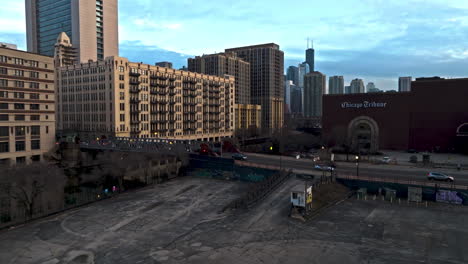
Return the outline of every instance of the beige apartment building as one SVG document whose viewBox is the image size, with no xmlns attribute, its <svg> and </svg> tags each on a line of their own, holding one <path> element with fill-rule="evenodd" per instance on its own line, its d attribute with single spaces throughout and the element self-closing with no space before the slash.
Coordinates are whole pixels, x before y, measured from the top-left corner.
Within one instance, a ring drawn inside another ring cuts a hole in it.
<svg viewBox="0 0 468 264">
<path fill-rule="evenodd" d="M 279 45 L 273 43 L 226 49 L 225 53 L 234 53 L 243 60 L 250 63 L 251 100 L 251 104 L 261 105 L 262 112 L 261 127 L 272 132 L 282 128 L 284 120 L 284 52 L 280 50 Z"/>
<path fill-rule="evenodd" d="M 65 32 L 70 38 L 71 42 L 76 49 L 78 61 L 83 62 L 90 60 L 103 60 L 106 56 L 119 56 L 118 42 L 119 44 L 118 31 L 118 0 L 63 0 L 59 1 L 43 0 L 25 0 L 27 43 L 28 52 L 54 57 L 54 47 L 57 37 L 61 32 Z"/>
<path fill-rule="evenodd" d="M 217 141 L 226 137 L 232 137 L 234 128 L 234 100 L 235 96 L 234 77 L 226 75 L 222 77 L 189 72 L 145 64 L 131 62 L 122 57 L 108 57 L 104 60 L 57 67 L 56 76 L 57 92 L 58 129 L 62 132 L 70 132 L 79 134 L 83 140 L 104 137 L 164 138 L 164 139 Z"/>
<path fill-rule="evenodd" d="M 54 67 L 52 58 L 13 49 L 0 47 L 0 164 L 29 163 L 33 161 L 41 161 L 44 154 L 52 149 L 55 143 L 55 122 Z"/>
</svg>

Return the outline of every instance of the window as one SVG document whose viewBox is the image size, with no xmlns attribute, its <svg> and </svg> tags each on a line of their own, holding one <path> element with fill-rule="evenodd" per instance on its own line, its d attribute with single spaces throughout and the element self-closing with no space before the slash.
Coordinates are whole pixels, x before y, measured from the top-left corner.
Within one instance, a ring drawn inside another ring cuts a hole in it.
<svg viewBox="0 0 468 264">
<path fill-rule="evenodd" d="M 31 121 L 39 121 L 40 120 L 40 116 L 38 115 L 31 115 L 30 118 Z"/>
<path fill-rule="evenodd" d="M 46 126 L 46 131 L 47 135 L 49 132 L 49 128 L 50 127 Z"/>
<path fill-rule="evenodd" d="M 8 98 L 8 92 L 6 91 L 0 91 L 0 98 Z"/>
<path fill-rule="evenodd" d="M 14 92 L 14 98 L 17 99 L 24 99 L 24 93 L 22 92 Z"/>
<path fill-rule="evenodd" d="M 17 110 L 24 110 L 25 108 L 24 104 L 16 103 L 14 105 L 14 109 Z"/>
<path fill-rule="evenodd" d="M 25 121 L 25 115 L 15 115 L 15 121 Z"/>
<path fill-rule="evenodd" d="M 24 81 L 15 81 L 15 87 L 22 88 L 24 88 Z"/>
<path fill-rule="evenodd" d="M 35 93 L 31 93 L 30 95 L 30 99 L 39 99 L 40 97 L 40 95 Z"/>
<path fill-rule="evenodd" d="M 31 135 L 40 135 L 40 126 L 31 126 Z"/>
<path fill-rule="evenodd" d="M 16 76 L 23 77 L 24 75 L 24 71 L 22 70 L 15 70 L 14 76 L 15 75 Z"/>
<path fill-rule="evenodd" d="M 34 150 L 39 150 L 40 148 L 40 140 L 31 140 L 31 149 Z"/>
<path fill-rule="evenodd" d="M 30 61 L 30 66 L 33 67 L 38 67 L 39 63 L 36 61 Z"/>
<path fill-rule="evenodd" d="M 0 103 L 0 109 L 2 110 L 6 110 L 10 107 L 8 107 L 8 103 Z"/>
<path fill-rule="evenodd" d="M 15 144 L 15 150 L 16 152 L 25 151 L 25 141 L 16 141 Z"/>
<path fill-rule="evenodd" d="M 8 80 L 4 79 L 0 79 L 0 86 L 4 86 L 4 87 L 8 86 Z"/>
<path fill-rule="evenodd" d="M 125 104 L 124 103 L 120 103 L 120 111 L 125 111 Z"/>
<path fill-rule="evenodd" d="M 7 61 L 7 57 L 2 55 L 0 55 L 0 62 L 2 63 L 6 63 Z"/>
<path fill-rule="evenodd" d="M 120 120 L 121 122 L 125 122 L 125 114 L 120 114 Z"/>
<path fill-rule="evenodd" d="M 124 75 L 119 75 L 119 80 L 123 81 L 124 79 Z"/>
<path fill-rule="evenodd" d="M 40 106 L 39 104 L 31 104 L 30 106 L 30 110 L 39 110 Z"/>
<path fill-rule="evenodd" d="M 40 155 L 33 155 L 32 157 L 31 155 L 31 159 L 33 162 L 37 162 L 40 161 L 41 157 Z"/>
<path fill-rule="evenodd" d="M 2 74 L 6 75 L 8 71 L 7 72 L 7 68 L 2 68 L 4 67 L 0 68 L 0 74 Z"/>
<path fill-rule="evenodd" d="M 39 83 L 37 83 L 31 82 L 29 88 L 34 89 L 39 89 Z"/>
<path fill-rule="evenodd" d="M 3 127 L 0 127 L 0 137 L 8 137 L 9 135 L 9 127 L 5 126 L 1 126 Z"/>
<path fill-rule="evenodd" d="M 26 161 L 26 157 L 17 157 L 16 159 L 16 163 L 19 164 L 24 164 Z"/>
<path fill-rule="evenodd" d="M 24 60 L 23 59 L 15 58 L 14 59 L 14 64 L 23 65 L 24 64 Z"/>
<path fill-rule="evenodd" d="M 0 121 L 9 121 L 9 116 L 6 114 L 0 114 Z"/>
<path fill-rule="evenodd" d="M 25 136 L 25 127 L 23 126 L 16 126 L 15 129 L 15 136 Z"/>
<path fill-rule="evenodd" d="M 39 72 L 30 72 L 30 77 L 33 78 L 39 78 Z"/>
<path fill-rule="evenodd" d="M 0 142 L 0 153 L 2 153 L 9 152 L 9 142 Z"/>
</svg>

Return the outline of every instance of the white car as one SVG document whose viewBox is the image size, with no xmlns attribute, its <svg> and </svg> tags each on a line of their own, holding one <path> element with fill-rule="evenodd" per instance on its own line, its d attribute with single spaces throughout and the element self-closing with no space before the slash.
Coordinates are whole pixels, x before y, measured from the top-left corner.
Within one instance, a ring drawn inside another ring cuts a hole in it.
<svg viewBox="0 0 468 264">
<path fill-rule="evenodd" d="M 428 175 L 428 180 L 445 181 L 450 182 L 454 182 L 454 177 L 441 173 L 434 172 L 430 172 Z"/>
</svg>

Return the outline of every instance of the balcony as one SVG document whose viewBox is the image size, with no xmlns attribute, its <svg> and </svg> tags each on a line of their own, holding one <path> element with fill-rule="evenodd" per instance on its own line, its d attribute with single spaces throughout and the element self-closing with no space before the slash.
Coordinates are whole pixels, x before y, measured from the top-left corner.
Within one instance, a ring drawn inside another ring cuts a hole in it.
<svg viewBox="0 0 468 264">
<path fill-rule="evenodd" d="M 171 84 L 170 83 L 169 88 L 173 89 L 177 87 L 173 84 Z"/>
<path fill-rule="evenodd" d="M 138 93 L 142 90 L 140 88 L 136 87 L 131 87 L 130 89 L 130 93 Z"/>
<path fill-rule="evenodd" d="M 159 111 L 157 110 L 151 110 L 150 113 L 153 114 L 159 114 Z"/>
<path fill-rule="evenodd" d="M 159 79 L 162 80 L 167 80 L 168 78 L 168 76 L 166 75 L 163 75 L 159 76 Z"/>
<path fill-rule="evenodd" d="M 163 89 L 165 90 L 159 90 L 159 95 L 165 96 L 166 94 L 167 96 L 167 90 Z"/>
<path fill-rule="evenodd" d="M 150 75 L 150 79 L 158 79 L 158 76 L 153 74 L 154 75 Z"/>
<path fill-rule="evenodd" d="M 170 91 L 169 94 L 169 96 L 174 96 L 177 94 L 173 91 Z"/>
<path fill-rule="evenodd" d="M 150 94 L 154 95 L 158 95 L 158 91 L 155 89 L 151 89 L 150 92 Z"/>
<path fill-rule="evenodd" d="M 130 101 L 130 103 L 139 103 L 142 101 L 140 99 L 136 98 L 131 98 Z"/>
<path fill-rule="evenodd" d="M 176 77 L 174 76 L 170 76 L 169 78 L 170 79 L 168 80 L 172 82 L 176 80 Z"/>
<path fill-rule="evenodd" d="M 150 87 L 157 87 L 158 85 L 158 84 L 154 82 L 150 82 Z"/>
<path fill-rule="evenodd" d="M 142 82 L 137 79 L 130 79 L 129 83 L 132 85 L 138 85 Z"/>
<path fill-rule="evenodd" d="M 141 122 L 138 120 L 132 120 L 129 122 L 133 125 L 137 125 Z"/>
<path fill-rule="evenodd" d="M 139 77 L 141 74 L 138 72 L 132 72 L 132 70 L 129 74 L 130 76 Z"/>
<path fill-rule="evenodd" d="M 167 100 L 162 99 L 158 101 L 158 103 L 164 105 L 168 103 Z"/>
</svg>

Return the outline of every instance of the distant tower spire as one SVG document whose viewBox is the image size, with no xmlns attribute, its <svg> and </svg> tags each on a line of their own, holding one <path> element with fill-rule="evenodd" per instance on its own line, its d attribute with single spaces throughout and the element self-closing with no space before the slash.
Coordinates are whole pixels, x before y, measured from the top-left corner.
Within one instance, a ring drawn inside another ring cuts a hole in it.
<svg viewBox="0 0 468 264">
<path fill-rule="evenodd" d="M 307 49 L 311 48 L 310 47 L 309 44 L 310 40 L 308 36 L 307 41 Z"/>
<path fill-rule="evenodd" d="M 313 50 L 314 46 L 313 43 L 313 38 L 311 41 L 311 47 Z"/>
</svg>

